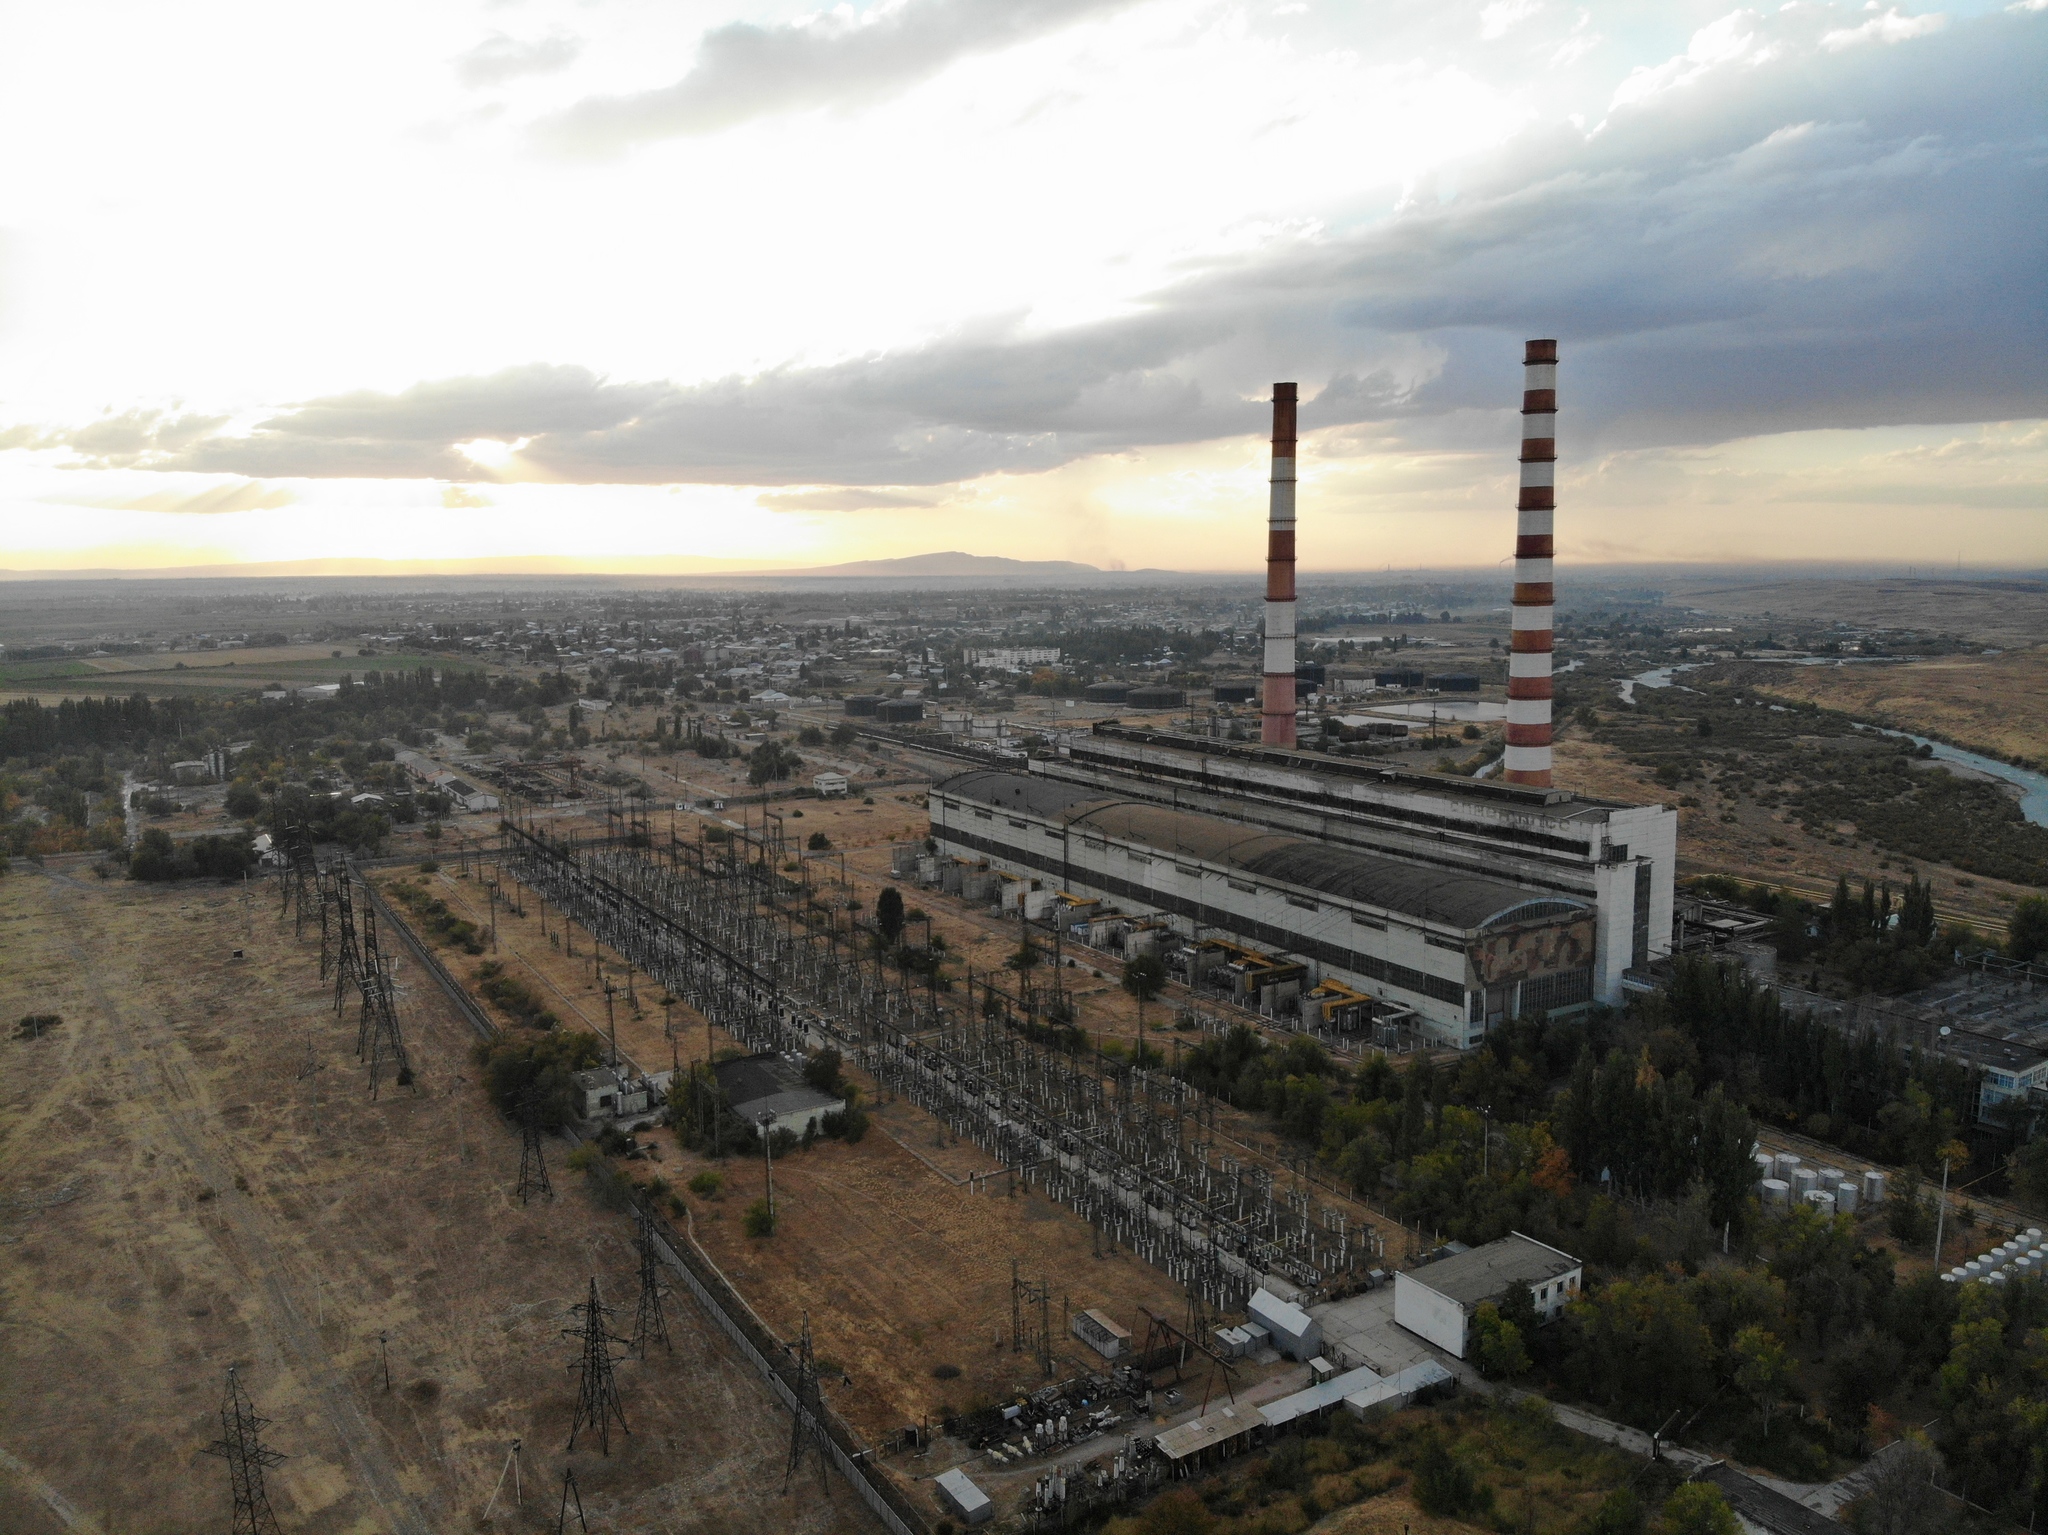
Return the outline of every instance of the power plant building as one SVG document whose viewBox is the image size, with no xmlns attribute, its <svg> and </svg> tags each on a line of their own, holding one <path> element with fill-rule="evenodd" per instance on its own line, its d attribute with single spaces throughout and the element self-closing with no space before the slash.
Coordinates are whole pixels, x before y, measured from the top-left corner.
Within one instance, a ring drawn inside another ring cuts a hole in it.
<svg viewBox="0 0 2048 1535">
<path fill-rule="evenodd" d="M 1499 781 L 1393 767 L 1297 749 L 1295 626 L 1296 385 L 1275 384 L 1260 743 L 1239 743 L 1106 721 L 1015 771 L 968 771 L 941 782 L 930 794 L 931 833 L 941 852 L 1055 900 L 1104 903 L 1212 948 L 1228 938 L 1288 962 L 1287 1006 L 1306 990 L 1328 1009 L 1407 1015 L 1435 1042 L 1470 1049 L 1495 1022 L 1623 1001 L 1626 977 L 1671 951 L 1677 819 L 1674 809 L 1598 801 L 1552 787 L 1551 741 L 1557 342 L 1527 343 L 1505 748 Z M 1380 671 L 1378 686 L 1421 687 L 1419 669 Z M 1476 691 L 1477 677 L 1457 673 L 1433 679 L 1438 688 Z"/>
<path fill-rule="evenodd" d="M 943 852 L 985 859 L 991 867 L 1021 877 L 1037 876 L 1064 893 L 1112 899 L 1127 910 L 1161 915 L 1183 932 L 1225 933 L 1300 957 L 1318 980 L 1335 979 L 1414 1013 L 1435 1041 L 1463 1048 L 1478 1044 L 1490 1021 L 1526 1013 L 1550 1014 L 1592 1001 L 1595 917 L 1592 904 L 1478 875 L 1436 869 L 1032 773 L 970 771 L 937 784 L 930 794 L 931 832 Z"/>
</svg>

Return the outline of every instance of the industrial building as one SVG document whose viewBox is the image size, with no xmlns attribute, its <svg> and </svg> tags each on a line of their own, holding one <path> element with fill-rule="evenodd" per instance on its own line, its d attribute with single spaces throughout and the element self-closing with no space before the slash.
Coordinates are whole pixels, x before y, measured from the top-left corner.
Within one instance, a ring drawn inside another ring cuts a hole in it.
<svg viewBox="0 0 2048 1535">
<path fill-rule="evenodd" d="M 1558 790 L 1386 767 L 1373 762 L 1106 723 L 1064 745 L 1058 757 L 1029 762 L 1031 775 L 1106 797 L 1142 801 L 1357 851 L 1445 877 L 1474 877 L 1586 906 L 1596 918 L 1588 1001 L 1621 1003 L 1624 975 L 1670 953 L 1677 837 L 1677 812 L 1665 806 L 1626 806 Z M 1485 999 L 1483 1022 L 1566 1005 L 1501 991 Z M 1285 951 L 1307 953 L 1280 937 L 1261 937 Z"/>
<path fill-rule="evenodd" d="M 1552 1320 L 1582 1285 L 1582 1260 L 1517 1232 L 1507 1237 L 1395 1276 L 1394 1320 L 1397 1324 L 1456 1357 L 1466 1358 L 1472 1318 L 1481 1304 L 1498 1304 L 1515 1283 L 1529 1285 L 1540 1321 Z"/>
<path fill-rule="evenodd" d="M 1175 929 L 1229 935 L 1297 957 L 1310 979 L 1330 979 L 1410 1011 L 1434 1039 L 1463 1048 L 1479 1043 L 1491 1018 L 1580 1007 L 1592 997 L 1596 913 L 1588 901 L 1520 887 L 1500 879 L 1390 858 L 1323 838 L 1293 835 L 1034 773 L 972 770 L 938 783 L 929 796 L 932 835 L 943 853 L 980 858 L 994 870 L 1076 896 L 1113 900 L 1127 909 L 1161 914 Z"/>
<path fill-rule="evenodd" d="M 1271 1011 L 1279 970 L 1298 965 L 1289 1010 L 1311 995 L 1331 1020 L 1402 1013 L 1436 1042 L 1468 1049 L 1497 1021 L 1623 1001 L 1629 975 L 1671 952 L 1677 819 L 1674 809 L 1592 800 L 1551 786 L 1552 630 L 1557 344 L 1527 343 L 1505 747 L 1500 781 L 1409 770 L 1300 750 L 1295 685 L 1306 671 L 1295 659 L 1296 385 L 1274 385 L 1261 742 L 1245 743 L 1104 722 L 1015 773 L 966 772 L 937 785 L 930 797 L 932 837 L 955 864 L 981 862 L 1029 917 L 1067 900 L 1096 903 L 1091 929 L 1116 912 L 1156 920 L 1195 945 L 1180 968 L 1194 985 L 1212 968 L 1257 986 L 1261 1011 Z M 1091 701 L 1137 701 L 1147 691 L 1118 683 L 1090 687 Z M 1377 674 L 1380 687 L 1422 687 L 1421 671 L 1395 668 Z M 1473 691 L 1476 677 L 1450 673 L 1433 679 L 1438 688 Z M 1219 939 L 1271 952 L 1250 958 L 1219 952 Z M 988 886 L 960 873 L 959 889 Z"/>
</svg>

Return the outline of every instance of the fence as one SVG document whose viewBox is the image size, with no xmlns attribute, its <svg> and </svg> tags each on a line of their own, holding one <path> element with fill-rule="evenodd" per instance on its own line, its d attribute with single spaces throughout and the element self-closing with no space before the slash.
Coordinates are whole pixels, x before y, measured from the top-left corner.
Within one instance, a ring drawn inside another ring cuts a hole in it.
<svg viewBox="0 0 2048 1535">
<path fill-rule="evenodd" d="M 656 1250 L 752 1366 L 760 1372 L 779 1401 L 794 1414 L 798 1412 L 797 1392 L 774 1357 L 782 1346 L 746 1315 L 745 1303 L 694 1245 L 660 1216 L 654 1215 Z M 866 1464 L 868 1452 L 833 1414 L 822 1410 L 817 1419 L 823 1431 L 821 1450 L 892 1535 L 926 1535 L 923 1517 L 894 1485 Z M 411 927 L 366 879 L 361 882 L 383 925 L 397 933 L 410 955 L 441 987 L 472 1030 L 485 1040 L 496 1039 L 499 1029 Z M 571 1130 L 563 1131 L 572 1142 L 579 1140 Z"/>
</svg>

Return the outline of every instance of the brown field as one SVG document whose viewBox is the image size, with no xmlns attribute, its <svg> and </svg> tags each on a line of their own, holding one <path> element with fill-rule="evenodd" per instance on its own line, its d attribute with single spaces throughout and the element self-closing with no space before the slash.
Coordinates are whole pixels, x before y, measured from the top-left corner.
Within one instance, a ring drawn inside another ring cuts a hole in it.
<svg viewBox="0 0 2048 1535">
<path fill-rule="evenodd" d="M 2048 648 L 2034 648 L 1994 656 L 1956 656 L 1893 666 L 1803 667 L 1751 667 L 1754 689 L 1777 697 L 1808 701 L 1896 728 L 1919 732 L 1936 732 L 1960 745 L 2048 760 Z"/>
<path fill-rule="evenodd" d="M 273 1502 L 285 1528 L 318 1533 L 551 1529 L 574 1393 L 565 1311 L 596 1274 L 630 1330 L 632 1257 L 623 1219 L 596 1210 L 551 1146 L 559 1198 L 524 1210 L 512 1201 L 518 1142 L 481 1103 L 465 1031 L 424 976 L 397 966 L 418 1091 L 387 1087 L 373 1105 L 353 1053 L 354 1024 L 333 1019 L 312 943 L 295 941 L 260 901 L 246 939 L 238 891 L 100 882 L 80 863 L 0 879 L 0 1019 L 57 1011 L 64 1024 L 36 1042 L 7 1037 L 0 1181 L 0 1293 L 7 1335 L 0 1351 L 0 1530 L 34 1535 L 65 1528 L 39 1493 L 47 1487 L 105 1535 L 226 1527 L 229 1508 L 224 1467 L 197 1452 L 216 1437 L 223 1370 L 235 1363 L 286 1460 L 269 1474 Z M 618 1367 L 630 1434 L 605 1459 L 580 1446 L 573 1462 L 595 1530 L 838 1531 L 870 1527 L 843 1485 L 828 1505 L 810 1480 L 788 1498 L 779 1494 L 789 1421 L 686 1297 L 669 1301 L 674 1355 Z M 514 1438 L 523 1438 L 524 1507 L 479 1520 Z M 391 1390 L 384 1391 L 378 1334 L 388 1334 Z"/>
<path fill-rule="evenodd" d="M 1960 635 L 1982 644 L 2032 646 L 2048 638 L 2048 584 L 2028 579 L 1890 578 L 1863 580 L 1801 579 L 1755 582 L 1706 579 L 1676 581 L 1664 600 L 1727 615 L 1767 620 L 1773 617 Z"/>
<path fill-rule="evenodd" d="M 1803 896 L 1823 897 L 1832 892 L 1838 874 L 1846 873 L 1853 881 L 1904 883 L 1901 860 L 1864 842 L 1838 848 L 1806 833 L 1797 822 L 1746 801 L 1735 808 L 1733 822 L 1722 822 L 1712 809 L 1679 809 L 1678 870 L 1680 877 L 1714 872 L 1788 888 Z M 1614 748 L 1589 740 L 1568 727 L 1560 731 L 1555 751 L 1557 786 L 1626 803 L 1673 803 L 1676 795 Z M 1962 873 L 1946 866 L 1916 864 L 1922 877 L 1934 882 L 1937 914 L 1942 920 L 1969 923 L 1988 935 L 2001 935 L 2016 900 L 2033 892 L 2029 887 Z M 1784 839 L 1786 847 L 1772 846 L 1773 836 Z"/>
</svg>

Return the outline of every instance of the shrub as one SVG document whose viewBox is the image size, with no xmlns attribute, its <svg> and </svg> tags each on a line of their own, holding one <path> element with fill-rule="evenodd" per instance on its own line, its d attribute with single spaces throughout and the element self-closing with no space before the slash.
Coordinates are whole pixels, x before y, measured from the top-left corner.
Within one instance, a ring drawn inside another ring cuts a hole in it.
<svg viewBox="0 0 2048 1535">
<path fill-rule="evenodd" d="M 1741 1526 L 1718 1489 L 1706 1482 L 1690 1482 L 1675 1490 L 1666 1501 L 1660 1521 L 1661 1535 L 1740 1535 Z"/>
<path fill-rule="evenodd" d="M 690 1179 L 687 1186 L 692 1193 L 707 1199 L 716 1197 L 721 1193 L 723 1186 L 723 1175 L 713 1169 L 704 1169 Z"/>
<path fill-rule="evenodd" d="M 475 1046 L 475 1059 L 483 1069 L 485 1090 L 496 1108 L 516 1119 L 529 1092 L 533 1095 L 535 1111 L 543 1127 L 556 1128 L 574 1118 L 579 1106 L 571 1075 L 600 1063 L 604 1045 L 594 1033 L 557 1029 L 542 1034 L 519 1038 L 504 1037 Z"/>
<path fill-rule="evenodd" d="M 747 1208 L 744 1218 L 744 1230 L 750 1238 L 764 1239 L 773 1235 L 777 1224 L 777 1218 L 765 1197 L 754 1200 Z"/>
<path fill-rule="evenodd" d="M 217 835 L 200 837 L 175 845 L 166 830 L 152 827 L 144 830 L 129 864 L 129 875 L 138 881 L 157 882 L 203 877 L 237 879 L 257 862 L 254 850 L 247 836 Z"/>
<path fill-rule="evenodd" d="M 963 1372 L 959 1366 L 948 1363 L 942 1363 L 932 1367 L 931 1374 L 934 1379 L 948 1381 L 960 1378 Z"/>
<path fill-rule="evenodd" d="M 523 981 L 506 973 L 502 962 L 488 961 L 478 967 L 474 976 L 479 994 L 519 1022 L 533 1028 L 550 1029 L 558 1024 L 559 1018 L 544 1005 L 539 995 Z"/>
<path fill-rule="evenodd" d="M 1469 1466 L 1452 1455 L 1439 1436 L 1434 1433 L 1427 1435 L 1414 1469 L 1414 1495 L 1419 1506 L 1428 1514 L 1457 1518 L 1484 1512 L 1493 1502 L 1491 1489 L 1478 1483 Z"/>
<path fill-rule="evenodd" d="M 832 847 L 831 840 L 825 832 L 821 830 L 811 833 L 806 844 L 808 850 L 815 851 L 829 851 Z"/>
</svg>

